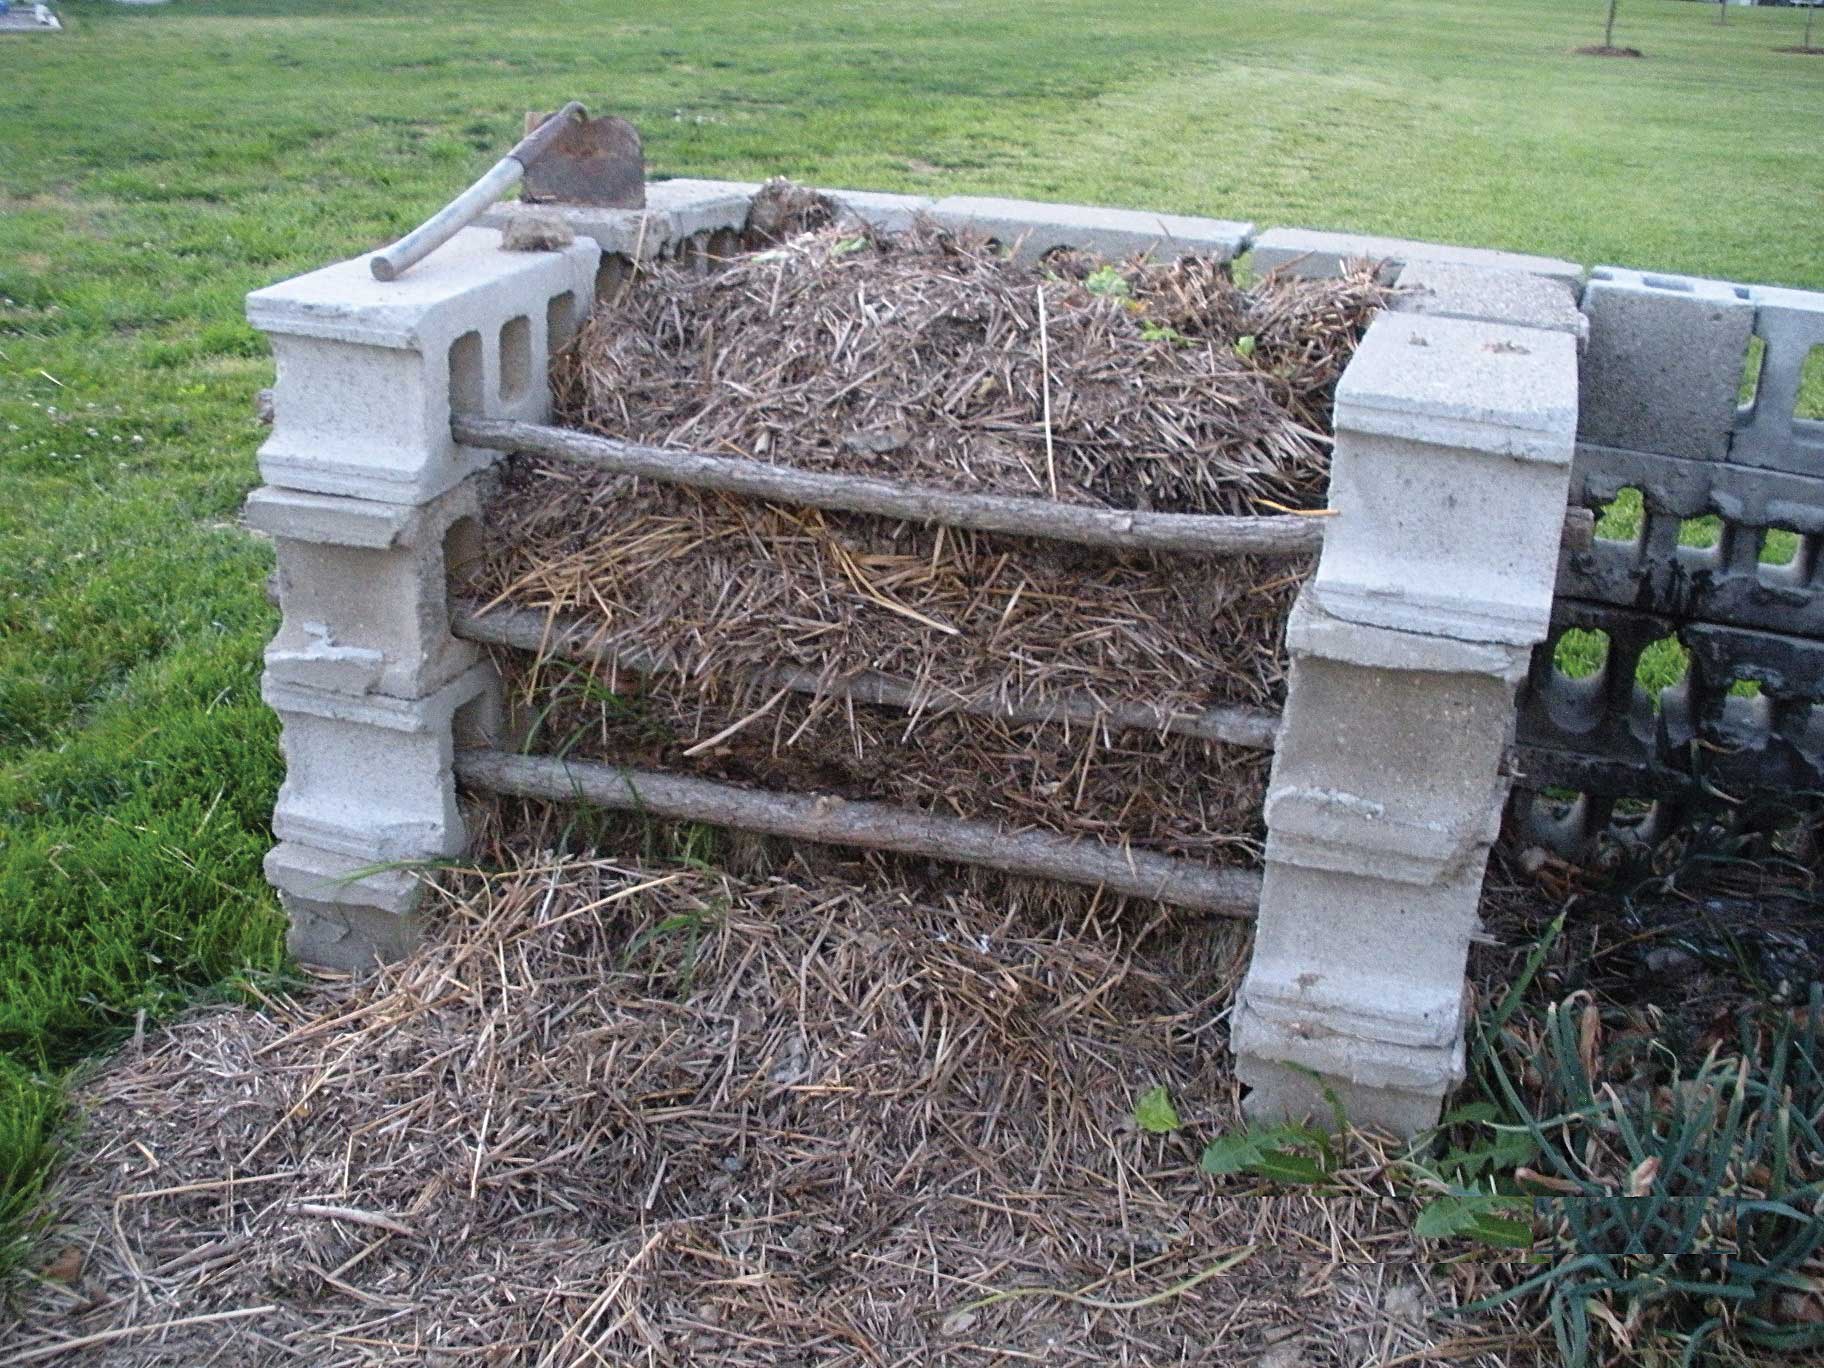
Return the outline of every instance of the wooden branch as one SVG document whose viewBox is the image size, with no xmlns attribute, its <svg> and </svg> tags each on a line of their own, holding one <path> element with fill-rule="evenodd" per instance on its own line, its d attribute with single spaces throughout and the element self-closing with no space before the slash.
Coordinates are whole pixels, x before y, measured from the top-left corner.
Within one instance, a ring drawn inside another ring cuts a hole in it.
<svg viewBox="0 0 1824 1368">
<path fill-rule="evenodd" d="M 1293 516 L 1211 516 L 1100 509 L 997 494 L 960 493 L 849 474 L 811 472 L 752 460 L 660 448 L 525 422 L 458 415 L 450 423 L 454 440 L 465 445 L 505 451 L 521 451 L 583 463 L 617 473 L 787 504 L 869 514 L 915 522 L 1134 551 L 1175 552 L 1212 556 L 1289 556 L 1313 552 L 1322 545 L 1322 518 Z"/>
<path fill-rule="evenodd" d="M 639 812 L 661 819 L 696 821 L 775 836 L 949 860 L 1015 874 L 1104 887 L 1115 893 L 1156 900 L 1230 917 L 1253 918 L 1260 895 L 1261 875 L 1252 871 L 1215 868 L 1151 852 L 1122 851 L 1049 833 L 1009 831 L 993 823 L 938 816 L 885 803 L 783 794 L 688 777 L 545 756 L 529 756 L 494 750 L 465 750 L 456 755 L 457 776 L 472 789 L 523 797 L 586 802 L 611 810 Z"/>
<path fill-rule="evenodd" d="M 909 711 L 958 712 L 1025 725 L 1061 721 L 1080 726 L 1179 735 L 1257 749 L 1273 749 L 1280 714 L 1264 709 L 1236 706 L 1211 708 L 1197 712 L 1173 712 L 1138 704 L 1106 706 L 1080 694 L 1032 704 L 957 699 L 940 690 L 920 690 L 888 675 L 868 671 L 829 684 L 816 671 L 787 667 L 755 670 L 748 678 L 765 691 L 787 689 L 804 695 L 827 695 Z M 574 616 L 549 617 L 538 610 L 497 606 L 483 613 L 478 601 L 457 599 L 450 604 L 453 635 L 475 642 L 544 654 L 592 666 L 610 666 L 647 676 L 669 672 L 671 664 L 655 654 L 630 646 L 606 647 L 595 624 Z"/>
</svg>

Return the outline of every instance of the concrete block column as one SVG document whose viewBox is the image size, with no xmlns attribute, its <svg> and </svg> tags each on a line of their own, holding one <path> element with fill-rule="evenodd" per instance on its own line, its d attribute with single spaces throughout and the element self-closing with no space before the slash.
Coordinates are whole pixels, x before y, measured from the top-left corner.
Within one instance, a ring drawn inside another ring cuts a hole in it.
<svg viewBox="0 0 1824 1368">
<path fill-rule="evenodd" d="M 1266 869 L 1254 957 L 1232 1020 L 1232 1041 L 1252 1116 L 1327 1120 L 1326 1088 L 1334 1092 L 1352 1121 L 1408 1135 L 1432 1124 L 1463 1071 L 1464 971 L 1485 869 L 1508 786 L 1502 762 L 1513 728 L 1513 701 L 1533 644 L 1546 638 L 1577 420 L 1578 329 L 1563 327 L 1558 306 L 1517 310 L 1514 282 L 1460 271 L 1450 282 L 1450 312 L 1394 313 L 1377 318 L 1339 385 L 1330 520 L 1317 574 L 1301 595 L 1288 626 L 1291 684 L 1268 791 Z M 1531 310 L 1541 327 L 1498 321 Z"/>
<path fill-rule="evenodd" d="M 496 683 L 491 668 L 450 632 L 449 581 L 478 547 L 482 487 L 497 454 L 457 446 L 449 430 L 453 412 L 547 421 L 549 356 L 573 334 L 591 308 L 599 248 L 591 240 L 548 252 L 506 252 L 496 231 L 470 228 L 393 283 L 375 282 L 364 256 L 255 292 L 248 299 L 248 317 L 271 338 L 278 368 L 273 432 L 259 454 L 266 485 L 249 497 L 246 521 L 274 539 L 283 623 L 265 654 L 264 696 L 281 717 L 287 774 L 273 818 L 278 844 L 265 865 L 291 920 L 289 945 L 301 961 L 354 970 L 403 954 L 418 936 L 418 883 L 402 865 L 462 853 L 468 839 L 457 800 L 453 762 L 456 745 L 484 741 L 497 727 Z"/>
</svg>

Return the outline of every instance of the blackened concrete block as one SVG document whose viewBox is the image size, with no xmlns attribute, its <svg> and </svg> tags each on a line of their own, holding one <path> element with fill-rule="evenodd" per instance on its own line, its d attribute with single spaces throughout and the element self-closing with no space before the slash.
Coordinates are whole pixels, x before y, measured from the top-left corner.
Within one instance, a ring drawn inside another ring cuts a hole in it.
<svg viewBox="0 0 1824 1368">
<path fill-rule="evenodd" d="M 951 228 L 968 228 L 995 238 L 1014 251 L 1018 260 L 1034 260 L 1057 248 L 1075 248 L 1118 259 L 1143 253 L 1164 259 L 1190 255 L 1228 261 L 1245 249 L 1253 228 L 1247 223 L 1138 211 L 982 197 L 954 196 L 939 200 L 930 213 L 935 220 Z"/>
<path fill-rule="evenodd" d="M 475 665 L 477 648 L 450 635 L 450 583 L 481 551 L 481 494 L 477 476 L 423 505 L 413 507 L 264 487 L 248 498 L 247 523 L 274 538 L 282 622 L 264 657 L 269 677 L 281 683 L 356 695 L 373 693 L 414 700 L 431 694 Z"/>
<path fill-rule="evenodd" d="M 1450 318 L 1384 314 L 1372 324 L 1338 386 L 1330 507 L 1318 579 L 1327 610 L 1338 618 L 1415 633 L 1502 644 L 1530 644 L 1544 637 L 1549 617 L 1574 444 L 1578 402 L 1576 343 L 1571 334 Z"/>
<path fill-rule="evenodd" d="M 1565 280 L 1449 262 L 1417 261 L 1404 265 L 1394 283 L 1400 294 L 1393 305 L 1399 312 L 1480 321 L 1570 333 L 1581 344 L 1588 335 L 1588 321 L 1578 308 L 1576 293 Z"/>
<path fill-rule="evenodd" d="M 1581 302 L 1591 328 L 1581 365 L 1579 438 L 1587 443 L 1699 460 L 1721 460 L 1727 451 L 1756 307 L 1746 287 L 1682 276 L 1649 274 L 1615 267 L 1593 269 Z"/>
<path fill-rule="evenodd" d="M 1383 278 L 1391 284 L 1401 267 L 1414 262 L 1435 262 L 1536 275 L 1576 285 L 1583 281 L 1583 266 L 1564 260 L 1472 247 L 1464 247 L 1368 235 L 1293 228 L 1272 228 L 1253 239 L 1249 263 L 1258 276 L 1277 270 L 1312 279 L 1340 275 L 1348 262 L 1371 261 L 1383 264 Z"/>
<path fill-rule="evenodd" d="M 579 241 L 558 252 L 503 252 L 498 231 L 466 229 L 393 282 L 375 281 L 363 256 L 249 294 L 248 320 L 271 338 L 277 364 L 274 427 L 260 451 L 260 471 L 269 485 L 402 504 L 425 502 L 498 459 L 498 453 L 457 447 L 448 430 L 453 411 L 542 422 L 549 416 L 548 359 L 553 343 L 567 340 L 591 306 L 599 250 L 593 241 Z"/>
<path fill-rule="evenodd" d="M 1755 334 L 1764 342 L 1762 361 L 1751 406 L 1741 415 L 1728 458 L 1732 463 L 1809 476 L 1824 475 L 1824 421 L 1796 417 L 1804 369 L 1813 350 L 1824 346 L 1824 294 L 1756 285 L 1752 291 L 1756 312 Z"/>
</svg>

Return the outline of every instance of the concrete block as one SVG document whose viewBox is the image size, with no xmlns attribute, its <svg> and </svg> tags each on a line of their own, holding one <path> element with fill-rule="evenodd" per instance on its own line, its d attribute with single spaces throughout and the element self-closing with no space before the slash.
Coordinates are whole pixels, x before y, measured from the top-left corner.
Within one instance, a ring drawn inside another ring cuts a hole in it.
<svg viewBox="0 0 1824 1368">
<path fill-rule="evenodd" d="M 1191 255 L 1228 261 L 1244 250 L 1254 227 L 1247 223 L 1139 211 L 994 198 L 955 196 L 939 200 L 930 213 L 936 221 L 953 228 L 968 228 L 992 236 L 1014 250 L 1017 260 L 1034 260 L 1059 247 L 1077 248 L 1115 259 L 1144 253 L 1164 258 Z"/>
<path fill-rule="evenodd" d="M 1394 283 L 1401 294 L 1394 304 L 1397 311 L 1421 315 L 1472 320 L 1570 333 L 1581 345 L 1588 335 L 1588 320 L 1578 308 L 1575 290 L 1561 279 L 1450 262 L 1414 261 L 1402 267 Z"/>
<path fill-rule="evenodd" d="M 1589 443 L 1700 460 L 1721 460 L 1727 451 L 1756 307 L 1746 287 L 1689 277 L 1651 274 L 1607 266 L 1593 269 L 1581 301 L 1591 329 L 1581 366 L 1579 438 Z"/>
<path fill-rule="evenodd" d="M 1805 364 L 1814 349 L 1824 346 L 1824 294 L 1756 285 L 1751 291 L 1756 310 L 1755 333 L 1764 343 L 1762 364 L 1751 405 L 1740 414 L 1729 457 L 1730 463 L 1811 476 L 1824 475 L 1824 422 L 1795 416 Z"/>
<path fill-rule="evenodd" d="M 1359 623 L 1341 615 L 1317 582 L 1308 582 L 1301 592 L 1288 619 L 1286 641 L 1293 656 L 1312 655 L 1377 670 L 1488 675 L 1512 687 L 1525 677 L 1531 657 L 1530 643 L 1500 643 L 1466 639 L 1461 633 L 1475 629 L 1475 620 L 1439 614 L 1417 620 L 1418 631 Z M 1346 595 L 1340 606 L 1347 608 L 1350 602 Z"/>
<path fill-rule="evenodd" d="M 287 946 L 302 963 L 355 972 L 400 958 L 422 938 L 422 882 L 412 870 L 394 866 L 376 867 L 368 861 L 285 841 L 268 853 L 264 863 L 268 881 L 277 889 L 289 919 Z"/>
<path fill-rule="evenodd" d="M 288 920 L 286 945 L 293 957 L 303 964 L 358 974 L 404 958 L 424 939 L 424 922 L 417 912 L 397 916 L 358 902 L 322 903 L 282 893 L 279 898 Z"/>
<path fill-rule="evenodd" d="M 267 675 L 262 682 L 263 697 L 281 717 L 286 773 L 272 823 L 279 839 L 374 864 L 459 854 L 467 840 L 458 806 L 453 767 L 456 744 L 482 744 L 498 729 L 498 684 L 491 666 L 477 665 L 427 698 L 406 701 L 375 694 L 359 697 L 300 685 Z"/>
<path fill-rule="evenodd" d="M 427 696 L 468 670 L 477 660 L 476 648 L 451 636 L 448 601 L 451 578 L 482 552 L 481 493 L 477 476 L 417 508 L 264 487 L 247 502 L 247 522 L 274 537 L 282 623 L 264 655 L 268 674 L 276 682 L 353 695 L 380 694 L 409 700 Z"/>
<path fill-rule="evenodd" d="M 1347 261 L 1369 260 L 1383 263 L 1383 278 L 1391 284 L 1402 266 L 1416 262 L 1433 262 L 1536 275 L 1578 286 L 1585 275 L 1582 266 L 1574 262 L 1482 248 L 1455 246 L 1359 234 L 1291 228 L 1273 228 L 1257 235 L 1252 242 L 1250 265 L 1258 276 L 1279 269 L 1308 279 L 1340 276 Z"/>
<path fill-rule="evenodd" d="M 553 216 L 566 224 L 576 237 L 596 242 L 603 254 L 647 262 L 667 254 L 692 237 L 721 232 L 741 232 L 745 227 L 752 197 L 760 187 L 758 183 L 714 181 L 682 178 L 648 184 L 644 209 L 619 209 L 575 204 L 504 201 L 489 208 L 477 221 L 479 226 L 502 230 L 535 215 Z"/>
<path fill-rule="evenodd" d="M 835 201 L 843 214 L 858 219 L 876 229 L 890 233 L 903 232 L 910 228 L 919 216 L 929 216 L 939 201 L 926 196 L 840 189 L 824 189 L 819 192 Z"/>
<path fill-rule="evenodd" d="M 553 344 L 567 340 L 591 306 L 599 248 L 587 239 L 552 252 L 503 252 L 497 231 L 475 228 L 465 230 L 394 282 L 375 281 L 363 256 L 254 292 L 246 299 L 249 322 L 270 336 L 277 362 L 274 427 L 260 452 L 261 475 L 273 486 L 403 504 L 422 503 L 497 460 L 497 453 L 459 448 L 448 433 L 453 410 L 541 422 L 549 416 L 548 359 Z"/>
<path fill-rule="evenodd" d="M 1404 1138 L 1411 1138 L 1435 1127 L 1441 1115 L 1443 1099 L 1456 1084 L 1436 1089 L 1403 1090 L 1360 1083 L 1339 1074 L 1315 1077 L 1304 1069 L 1252 1052 L 1236 1059 L 1237 1078 L 1250 1090 L 1242 1104 L 1244 1114 L 1253 1122 L 1264 1124 L 1288 1122 L 1329 1130 L 1333 1125 L 1332 1096 L 1342 1108 L 1346 1123 L 1368 1131 Z M 1440 1067 L 1462 1074 L 1461 1058 L 1446 1060 Z M 1235 1024 L 1247 1036 L 1251 1028 L 1244 1018 Z"/>
<path fill-rule="evenodd" d="M 1329 521 L 1317 578 L 1328 613 L 1353 622 L 1491 643 L 1527 645 L 1544 638 L 1549 619 L 1577 422 L 1577 350 L 1571 334 L 1458 319 L 1384 314 L 1372 324 L 1337 388 L 1335 444 L 1329 500 L 1337 515 Z"/>
</svg>

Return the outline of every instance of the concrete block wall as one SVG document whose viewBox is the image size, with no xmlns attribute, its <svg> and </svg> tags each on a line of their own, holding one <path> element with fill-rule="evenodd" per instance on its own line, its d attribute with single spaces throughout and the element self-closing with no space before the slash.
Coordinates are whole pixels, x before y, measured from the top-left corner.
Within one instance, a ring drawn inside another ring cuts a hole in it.
<svg viewBox="0 0 1824 1368">
<path fill-rule="evenodd" d="M 549 418 L 548 358 L 569 339 L 591 308 L 600 248 L 587 238 L 557 252 L 507 252 L 497 231 L 469 228 L 397 281 L 377 283 L 364 256 L 255 292 L 247 300 L 248 319 L 269 336 L 277 362 L 273 430 L 258 456 L 265 485 L 248 498 L 246 520 L 275 543 L 282 623 L 266 654 L 262 693 L 280 717 L 287 773 L 273 816 L 277 845 L 265 864 L 290 918 L 289 945 L 301 961 L 355 970 L 404 953 L 419 932 L 412 862 L 461 853 L 468 841 L 452 771 L 456 745 L 485 740 L 497 725 L 496 681 L 473 647 L 451 636 L 448 610 L 449 582 L 476 547 L 483 481 L 497 454 L 461 448 L 450 437 L 453 411 L 540 421 Z"/>
<path fill-rule="evenodd" d="M 1233 1043 L 1256 1115 L 1327 1117 L 1329 1091 L 1356 1120 L 1409 1134 L 1431 1123 L 1463 1069 L 1464 969 L 1487 859 L 1507 791 L 1515 689 L 1549 626 L 1575 448 L 1579 441 L 1814 476 L 1824 432 L 1791 414 L 1804 355 L 1824 341 L 1824 297 L 1600 269 L 1587 284 L 1577 263 L 1481 249 L 1033 201 L 831 190 L 845 214 L 892 231 L 920 215 L 986 232 L 1029 258 L 1057 248 L 1250 259 L 1253 269 L 1326 276 L 1351 259 L 1374 258 L 1400 290 L 1396 307 L 1374 323 L 1339 386 L 1331 502 L 1324 553 L 1289 622 L 1290 688 L 1267 799 L 1268 838 L 1256 951 L 1233 1016 Z M 354 968 L 402 953 L 419 933 L 415 881 L 399 864 L 459 852 L 466 838 L 450 766 L 454 746 L 495 726 L 494 681 L 473 651 L 449 633 L 447 584 L 472 542 L 491 454 L 459 448 L 448 435 L 452 411 L 544 419 L 548 357 L 638 259 L 704 260 L 738 245 L 756 183 L 679 180 L 653 184 L 643 211 L 503 205 L 392 285 L 373 283 L 361 258 L 253 294 L 248 316 L 271 336 L 279 367 L 275 422 L 247 519 L 275 539 L 284 619 L 267 655 L 266 695 L 284 719 L 288 770 L 267 869 L 292 918 L 292 946 L 302 959 Z M 578 238 L 561 252 L 505 253 L 497 230 L 527 212 L 558 213 Z M 1756 402 L 1738 410 L 1735 388 L 1750 335 L 1767 347 Z"/>
</svg>

